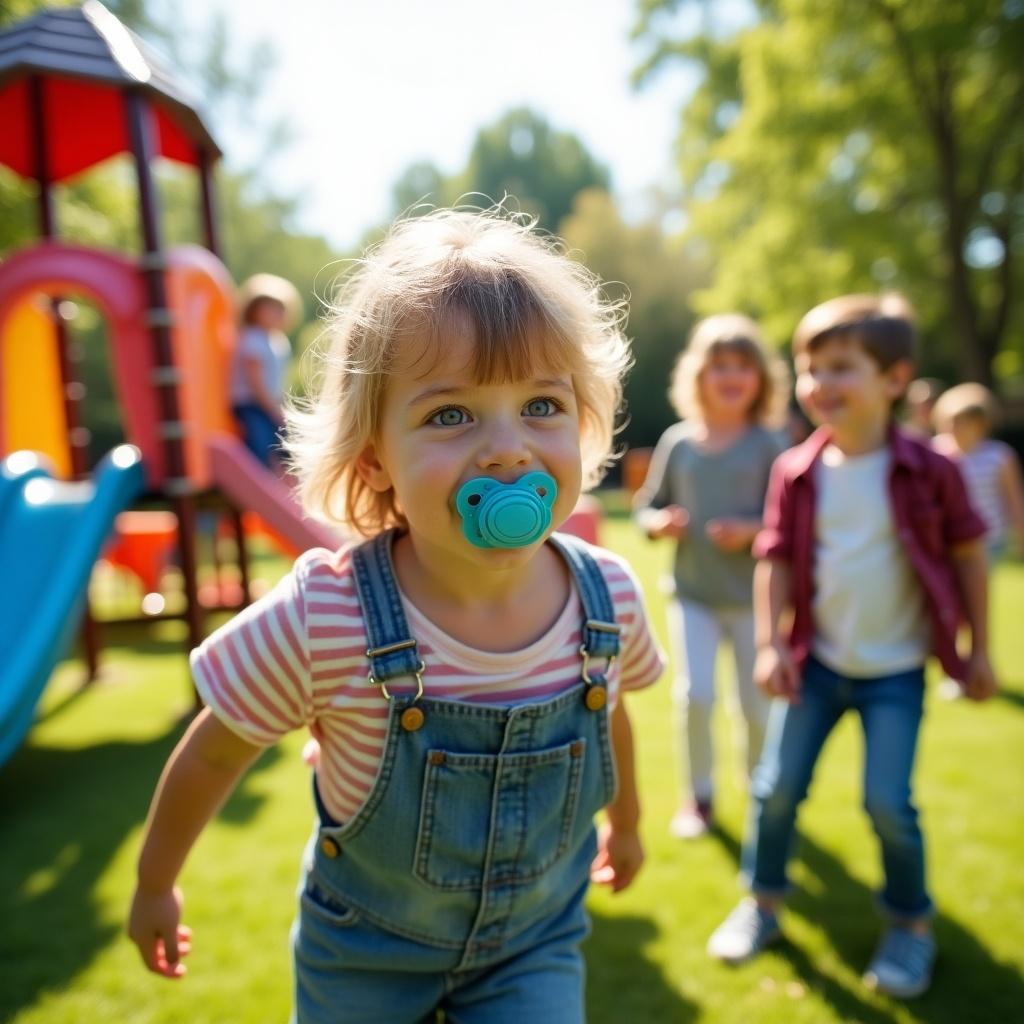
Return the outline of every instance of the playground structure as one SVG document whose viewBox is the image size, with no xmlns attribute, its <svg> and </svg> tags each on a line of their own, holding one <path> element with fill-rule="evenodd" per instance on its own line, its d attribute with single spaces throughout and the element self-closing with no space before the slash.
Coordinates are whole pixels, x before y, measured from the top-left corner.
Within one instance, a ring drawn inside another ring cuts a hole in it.
<svg viewBox="0 0 1024 1024">
<path fill-rule="evenodd" d="M 8 586 L 0 601 L 0 632 L 18 652 L 0 667 L 0 764 L 9 756 L 29 728 L 37 699 L 85 610 L 87 655 L 91 674 L 95 669 L 98 637 L 87 608 L 87 586 L 93 566 L 122 512 L 140 500 L 163 504 L 167 510 L 124 519 L 112 556 L 154 581 L 162 554 L 173 544 L 184 586 L 184 618 L 189 648 L 202 641 L 204 609 L 199 593 L 196 557 L 197 508 L 212 498 L 232 519 L 238 549 L 243 604 L 249 591 L 243 513 L 257 513 L 280 543 L 293 550 L 339 543 L 335 533 L 304 518 L 284 483 L 252 457 L 238 440 L 228 406 L 226 376 L 237 332 L 231 277 L 219 258 L 212 167 L 221 154 L 192 101 L 152 51 L 95 0 L 80 7 L 41 11 L 0 35 L 0 162 L 38 186 L 40 242 L 8 255 L 0 267 L 0 456 L 8 456 L 0 482 L 0 553 Z M 123 151 L 130 153 L 138 188 L 142 253 L 133 256 L 59 242 L 52 189 L 59 183 Z M 105 318 L 110 366 L 127 442 L 104 460 L 91 481 L 80 405 L 85 396 L 58 303 L 70 297 L 85 297 Z M 204 244 L 165 249 L 151 165 L 158 157 L 195 167 L 200 179 Z"/>
</svg>

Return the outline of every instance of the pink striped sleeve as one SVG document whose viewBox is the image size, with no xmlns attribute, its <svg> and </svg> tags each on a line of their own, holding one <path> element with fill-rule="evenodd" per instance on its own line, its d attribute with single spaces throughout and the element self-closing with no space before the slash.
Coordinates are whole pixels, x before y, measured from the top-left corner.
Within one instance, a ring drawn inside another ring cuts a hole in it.
<svg viewBox="0 0 1024 1024">
<path fill-rule="evenodd" d="M 269 593 L 221 627 L 192 652 L 190 660 L 193 677 L 201 698 L 225 725 L 253 744 L 268 745 L 309 721 L 312 704 L 304 593 L 305 555 Z"/>
<path fill-rule="evenodd" d="M 641 588 L 630 566 L 619 557 L 602 552 L 602 567 L 611 592 L 617 620 L 622 626 L 622 642 L 620 652 L 620 671 L 619 688 L 624 691 L 641 689 L 654 683 L 659 679 L 666 665 L 666 659 L 652 633 Z"/>
</svg>

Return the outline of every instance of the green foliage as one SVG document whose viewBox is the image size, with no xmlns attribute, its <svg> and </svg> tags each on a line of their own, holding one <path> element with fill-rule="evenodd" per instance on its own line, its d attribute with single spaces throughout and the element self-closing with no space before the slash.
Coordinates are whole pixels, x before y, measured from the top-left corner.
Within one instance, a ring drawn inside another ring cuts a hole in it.
<svg viewBox="0 0 1024 1024">
<path fill-rule="evenodd" d="M 392 190 L 395 213 L 409 210 L 421 201 L 430 206 L 447 206 L 460 203 L 484 207 L 510 196 L 521 209 L 536 218 L 541 229 L 555 231 L 563 218 L 570 213 L 575 196 L 585 189 L 594 187 L 607 189 L 609 182 L 608 170 L 596 160 L 574 134 L 556 130 L 539 113 L 521 107 L 509 112 L 477 133 L 465 169 L 447 177 L 432 164 L 425 162 L 414 163 L 400 177 Z"/>
<path fill-rule="evenodd" d="M 650 221 L 636 225 L 626 224 L 610 194 L 594 187 L 578 194 L 571 214 L 561 222 L 559 230 L 572 254 L 602 278 L 610 299 L 628 302 L 627 334 L 631 339 L 635 362 L 625 389 L 627 417 L 619 439 L 628 447 L 653 446 L 664 429 L 676 418 L 666 397 L 672 367 L 693 322 L 689 294 L 707 278 L 679 246 L 670 244 L 658 223 Z"/>
<path fill-rule="evenodd" d="M 666 61 L 685 60 L 701 68 L 703 83 L 684 109 L 680 145 L 691 232 L 708 243 L 716 269 L 711 285 L 695 298 L 702 313 L 739 306 L 761 318 L 770 334 L 781 341 L 808 307 L 836 293 L 896 287 L 907 292 L 919 308 L 928 344 L 922 364 L 930 371 L 989 379 L 992 360 L 1002 346 L 1024 339 L 1021 256 L 1024 245 L 1024 79 L 1024 9 L 998 0 L 931 5 L 890 0 L 860 0 L 842 5 L 793 0 L 758 3 L 754 21 L 726 29 L 707 19 L 700 34 L 682 39 L 667 38 L 658 15 L 685 5 L 676 0 L 643 0 L 637 32 L 653 49 L 638 72 L 641 79 Z"/>
</svg>

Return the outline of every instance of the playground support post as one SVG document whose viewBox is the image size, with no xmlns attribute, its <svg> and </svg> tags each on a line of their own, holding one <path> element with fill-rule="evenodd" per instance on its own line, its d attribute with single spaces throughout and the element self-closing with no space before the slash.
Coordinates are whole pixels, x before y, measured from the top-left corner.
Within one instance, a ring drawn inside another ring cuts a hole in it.
<svg viewBox="0 0 1024 1024">
<path fill-rule="evenodd" d="M 148 300 L 147 318 L 153 346 L 155 376 L 167 475 L 165 489 L 172 498 L 174 510 L 178 518 L 180 555 L 186 595 L 186 617 L 189 647 L 198 646 L 202 639 L 201 609 L 199 604 L 196 556 L 196 512 L 194 488 L 187 475 L 176 376 L 172 373 L 174 362 L 165 277 L 165 257 L 161 238 L 156 193 L 151 167 L 156 150 L 152 136 L 154 125 L 148 102 L 140 89 L 131 89 L 124 94 L 129 138 L 137 176 L 140 206 L 140 221 L 144 254 L 141 264 L 146 283 Z"/>
<path fill-rule="evenodd" d="M 71 354 L 67 328 L 60 310 L 60 299 L 55 296 L 50 301 L 54 327 L 66 428 L 69 446 L 72 477 L 78 481 L 88 476 L 88 431 L 82 426 L 79 411 L 79 403 L 84 395 L 84 388 L 78 379 Z M 35 175 L 39 189 L 40 236 L 48 241 L 57 237 L 56 218 L 46 142 L 48 125 L 43 79 L 33 74 L 28 83 Z M 99 638 L 97 625 L 86 598 L 82 624 L 82 637 L 89 681 L 95 678 L 98 670 Z"/>
</svg>

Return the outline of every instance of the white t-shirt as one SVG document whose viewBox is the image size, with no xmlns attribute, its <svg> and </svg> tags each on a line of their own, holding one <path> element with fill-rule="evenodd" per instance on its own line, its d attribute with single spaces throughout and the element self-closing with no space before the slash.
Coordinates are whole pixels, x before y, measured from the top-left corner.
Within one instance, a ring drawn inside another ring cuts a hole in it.
<svg viewBox="0 0 1024 1024">
<path fill-rule="evenodd" d="M 834 670 L 852 677 L 874 677 L 908 670 L 924 664 L 929 650 L 929 629 L 924 593 L 894 527 L 888 483 L 891 456 L 888 446 L 868 454 L 850 457 L 829 444 L 815 468 L 818 497 L 815 524 L 814 656 Z"/>
</svg>

